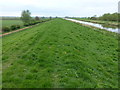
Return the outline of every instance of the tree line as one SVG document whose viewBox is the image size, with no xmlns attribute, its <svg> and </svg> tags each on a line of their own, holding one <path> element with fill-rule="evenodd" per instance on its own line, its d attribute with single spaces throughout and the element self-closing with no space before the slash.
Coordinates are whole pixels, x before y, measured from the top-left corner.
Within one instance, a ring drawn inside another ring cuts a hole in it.
<svg viewBox="0 0 120 90">
<path fill-rule="evenodd" d="M 111 13 L 105 13 L 105 14 L 99 17 L 96 17 L 96 15 L 92 17 L 90 17 L 90 19 L 97 20 L 110 21 L 119 21 L 120 23 L 120 13 L 115 13 L 109 14 Z"/>
</svg>

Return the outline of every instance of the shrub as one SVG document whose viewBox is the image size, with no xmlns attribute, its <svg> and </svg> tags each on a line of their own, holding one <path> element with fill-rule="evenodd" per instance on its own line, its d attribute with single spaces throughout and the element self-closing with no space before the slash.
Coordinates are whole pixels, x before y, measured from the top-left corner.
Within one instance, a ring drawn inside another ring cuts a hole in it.
<svg viewBox="0 0 120 90">
<path fill-rule="evenodd" d="M 37 21 L 33 23 L 37 24 L 40 22 Z"/>
<path fill-rule="evenodd" d="M 24 26 L 29 26 L 29 23 L 24 23 Z"/>
<path fill-rule="evenodd" d="M 34 25 L 35 24 L 33 20 L 32 22 L 29 23 L 29 25 Z"/>
<path fill-rule="evenodd" d="M 33 21 L 31 25 L 35 25 L 35 21 L 34 23 Z"/>
<path fill-rule="evenodd" d="M 2 32 L 9 32 L 10 30 L 10 28 L 8 27 L 2 27 Z"/>
<path fill-rule="evenodd" d="M 33 22 L 33 25 L 37 24 L 37 22 Z"/>
<path fill-rule="evenodd" d="M 16 25 L 12 25 L 11 28 L 11 30 L 13 30 L 17 29 Z"/>
<path fill-rule="evenodd" d="M 20 29 L 18 28 L 22 27 L 20 25 L 16 25 L 16 28 Z"/>
<path fill-rule="evenodd" d="M 38 24 L 36 23 L 40 23 L 38 22 L 33 21 L 29 23 L 24 23 L 24 26 L 28 26 Z"/>
<path fill-rule="evenodd" d="M 31 21 L 29 24 L 30 25 L 32 25 Z"/>
<path fill-rule="evenodd" d="M 37 23 L 41 23 L 41 21 L 37 21 Z"/>
<path fill-rule="evenodd" d="M 32 25 L 34 25 L 38 23 L 39 22 L 32 22 Z"/>
</svg>

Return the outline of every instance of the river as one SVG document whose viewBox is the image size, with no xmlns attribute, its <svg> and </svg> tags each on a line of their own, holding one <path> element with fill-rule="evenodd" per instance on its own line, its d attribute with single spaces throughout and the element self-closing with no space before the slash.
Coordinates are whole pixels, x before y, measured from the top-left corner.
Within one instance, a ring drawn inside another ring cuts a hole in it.
<svg viewBox="0 0 120 90">
<path fill-rule="evenodd" d="M 88 22 L 77 20 L 73 19 L 63 18 L 63 19 L 75 22 L 79 23 L 93 26 L 101 29 L 105 29 L 105 30 L 117 33 L 120 33 L 120 28 L 119 30 L 117 26 L 115 27 L 109 26 L 103 25 L 105 24 L 100 24 Z"/>
</svg>

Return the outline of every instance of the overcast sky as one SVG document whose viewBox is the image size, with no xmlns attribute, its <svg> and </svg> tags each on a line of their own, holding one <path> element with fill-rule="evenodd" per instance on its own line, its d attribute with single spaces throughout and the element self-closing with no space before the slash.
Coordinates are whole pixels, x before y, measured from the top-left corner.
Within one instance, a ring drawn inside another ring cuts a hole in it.
<svg viewBox="0 0 120 90">
<path fill-rule="evenodd" d="M 26 10 L 27 9 L 31 11 L 33 17 L 34 16 L 74 16 L 83 17 L 87 17 L 95 15 L 99 16 L 105 13 L 113 13 L 118 11 L 118 1 L 120 0 L 1 0 L 0 3 L 0 8 L 2 12 L 1 11 L 0 16 L 20 16 L 22 10 Z"/>
</svg>

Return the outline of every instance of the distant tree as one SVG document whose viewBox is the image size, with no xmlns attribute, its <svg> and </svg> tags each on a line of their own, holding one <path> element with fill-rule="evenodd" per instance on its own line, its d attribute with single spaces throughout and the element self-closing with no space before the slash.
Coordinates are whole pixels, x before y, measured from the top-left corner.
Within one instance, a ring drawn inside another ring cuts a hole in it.
<svg viewBox="0 0 120 90">
<path fill-rule="evenodd" d="M 65 18 L 69 18 L 69 16 L 65 16 Z"/>
<path fill-rule="evenodd" d="M 50 18 L 51 19 L 52 19 L 51 15 Z"/>
<path fill-rule="evenodd" d="M 31 16 L 31 12 L 28 10 L 23 10 L 21 16 L 21 20 L 25 23 L 29 23 L 31 21 L 32 17 Z"/>
<path fill-rule="evenodd" d="M 90 18 L 91 19 L 96 20 L 97 19 L 97 15 L 95 15 Z"/>
<path fill-rule="evenodd" d="M 43 19 L 46 17 L 43 17 L 45 16 L 41 17 Z"/>
<path fill-rule="evenodd" d="M 36 15 L 35 20 L 39 20 L 41 19 L 37 16 Z"/>
</svg>

